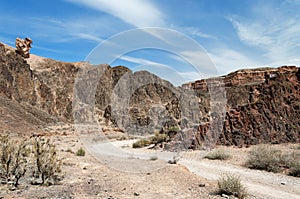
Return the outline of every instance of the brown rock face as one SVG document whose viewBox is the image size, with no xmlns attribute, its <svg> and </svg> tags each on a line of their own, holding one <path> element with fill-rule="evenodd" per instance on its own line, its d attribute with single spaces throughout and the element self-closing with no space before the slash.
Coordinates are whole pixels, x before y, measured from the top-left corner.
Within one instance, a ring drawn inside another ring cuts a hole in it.
<svg viewBox="0 0 300 199">
<path fill-rule="evenodd" d="M 201 80 L 186 84 L 181 87 L 175 87 L 170 83 L 146 71 L 142 71 L 134 73 L 124 66 L 112 67 L 108 65 L 100 65 L 96 67 L 84 62 L 76 63 L 65 63 L 32 55 L 26 60 L 12 48 L 0 43 L 0 125 L 6 128 L 30 130 L 53 123 L 65 122 L 95 123 L 101 126 L 111 126 L 139 134 L 152 133 L 156 131 L 179 128 L 179 132 L 170 131 L 169 142 L 165 144 L 165 149 L 184 148 L 198 148 L 206 139 L 216 139 L 219 144 L 243 146 L 252 144 L 267 143 L 300 142 L 300 85 L 300 72 L 298 67 L 286 66 L 275 69 L 271 68 L 245 70 L 241 70 L 222 77 L 226 92 L 226 96 L 217 92 L 213 95 L 220 95 L 219 100 L 227 99 L 226 112 L 223 124 L 216 122 L 220 115 L 216 114 L 218 107 L 211 108 L 212 96 L 209 90 L 217 91 L 218 84 L 216 79 Z M 221 134 L 215 133 L 222 129 Z"/>
<path fill-rule="evenodd" d="M 219 144 L 243 146 L 261 143 L 272 143 L 295 142 L 299 142 L 300 138 L 300 103 L 299 68 L 294 66 L 285 66 L 275 69 L 267 68 L 263 69 L 241 70 L 222 77 L 225 83 L 227 99 L 227 110 L 222 132 L 218 141 Z M 206 80 L 200 80 L 183 86 L 196 90 L 199 94 L 207 92 Z M 210 122 L 202 124 L 198 128 L 198 132 L 195 136 L 202 141 L 209 130 Z"/>
</svg>

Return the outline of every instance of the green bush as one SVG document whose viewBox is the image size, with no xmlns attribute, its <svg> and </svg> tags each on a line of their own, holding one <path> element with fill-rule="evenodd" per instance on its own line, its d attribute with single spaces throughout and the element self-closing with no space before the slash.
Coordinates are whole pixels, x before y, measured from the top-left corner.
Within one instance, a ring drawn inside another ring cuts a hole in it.
<svg viewBox="0 0 300 199">
<path fill-rule="evenodd" d="M 78 151 L 76 153 L 77 156 L 85 156 L 85 150 L 82 148 L 78 149 Z"/>
<path fill-rule="evenodd" d="M 134 143 L 133 143 L 132 147 L 135 148 L 140 148 L 145 147 L 150 145 L 152 143 L 150 141 L 145 139 L 142 139 L 137 141 Z"/>
<path fill-rule="evenodd" d="M 286 163 L 284 160 L 284 156 L 283 156 L 281 151 L 265 145 L 258 145 L 251 151 L 250 151 L 247 162 L 246 161 L 246 166 L 252 169 L 256 169 L 269 171 L 274 172 L 279 172 L 281 169 L 282 165 L 285 165 Z"/>
<path fill-rule="evenodd" d="M 232 195 L 239 198 L 240 199 L 246 198 L 247 197 L 247 193 L 246 189 L 242 184 L 239 177 L 237 177 L 233 175 L 226 175 L 221 177 L 220 177 L 218 181 L 218 188 L 219 188 L 218 192 L 221 196 L 221 194 L 225 194 L 230 196 Z"/>
<path fill-rule="evenodd" d="M 217 149 L 213 151 L 208 154 L 203 158 L 205 158 L 213 160 L 226 160 L 230 158 L 231 158 L 230 154 L 223 149 Z"/>
<path fill-rule="evenodd" d="M 168 136 L 166 134 L 162 133 L 156 133 L 153 137 L 152 136 L 150 140 L 151 144 L 156 144 L 161 143 L 166 141 Z"/>
</svg>

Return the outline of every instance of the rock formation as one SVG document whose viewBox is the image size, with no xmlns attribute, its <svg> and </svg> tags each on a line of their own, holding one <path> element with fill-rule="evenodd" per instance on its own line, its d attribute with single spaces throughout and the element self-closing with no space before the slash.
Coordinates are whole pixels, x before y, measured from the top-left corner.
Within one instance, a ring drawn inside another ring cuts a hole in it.
<svg viewBox="0 0 300 199">
<path fill-rule="evenodd" d="M 29 52 L 31 48 L 32 40 L 29 38 L 25 38 L 24 40 L 20 38 L 16 38 L 16 40 L 15 44 L 17 49 L 16 52 L 20 54 L 21 56 L 25 58 L 29 58 L 30 57 L 30 53 Z"/>
<path fill-rule="evenodd" d="M 137 134 L 150 133 L 164 129 L 180 128 L 184 131 L 169 131 L 169 143 L 164 144 L 165 148 L 173 149 L 175 145 L 186 148 L 196 148 L 202 145 L 206 138 L 218 136 L 218 144 L 243 146 L 252 144 L 267 143 L 298 142 L 300 137 L 300 93 L 299 89 L 300 73 L 298 67 L 288 66 L 277 68 L 270 68 L 242 70 L 221 77 L 225 85 L 227 104 L 224 122 L 222 126 L 214 124 L 215 118 L 219 116 L 214 114 L 210 107 L 211 99 L 207 82 L 212 82 L 209 86 L 214 86 L 214 79 L 202 80 L 186 84 L 181 87 L 175 87 L 170 83 L 146 71 L 142 71 L 135 73 L 123 66 L 111 67 L 105 64 L 95 67 L 85 62 L 71 63 L 61 62 L 32 55 L 26 60 L 12 48 L 0 43 L 0 125 L 4 128 L 10 128 L 21 132 L 39 128 L 43 128 L 52 123 L 62 122 L 67 123 L 80 122 L 84 123 L 95 122 L 101 126 L 109 126 L 132 132 L 137 130 Z M 213 126 L 222 129 L 222 133 L 218 135 L 208 135 L 208 130 Z"/>
<path fill-rule="evenodd" d="M 222 133 L 221 134 L 218 141 L 219 144 L 243 146 L 261 143 L 299 142 L 300 138 L 300 88 L 299 82 L 300 78 L 300 71 L 298 67 L 294 66 L 283 66 L 278 68 L 267 68 L 240 70 L 222 77 L 225 83 L 227 99 L 227 110 Z M 186 88 L 194 89 L 199 95 L 208 92 L 206 84 L 206 80 L 200 80 L 195 82 L 183 85 Z M 199 125 L 196 137 L 202 141 L 209 128 L 210 121 Z"/>
</svg>

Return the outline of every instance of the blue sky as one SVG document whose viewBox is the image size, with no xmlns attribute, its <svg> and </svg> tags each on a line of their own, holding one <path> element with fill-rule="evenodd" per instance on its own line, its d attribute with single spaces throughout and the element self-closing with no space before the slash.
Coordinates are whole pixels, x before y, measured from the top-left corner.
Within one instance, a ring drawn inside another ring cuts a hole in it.
<svg viewBox="0 0 300 199">
<path fill-rule="evenodd" d="M 30 37 L 33 41 L 33 47 L 30 53 L 63 61 L 80 61 L 85 60 L 92 50 L 104 41 L 115 35 L 131 29 L 150 27 L 157 27 L 179 31 L 202 46 L 204 51 L 215 65 L 219 75 L 225 74 L 241 68 L 248 68 L 268 66 L 275 67 L 283 65 L 300 65 L 300 0 L 294 0 L 198 0 L 68 0 L 45 0 L 41 1 L 33 0 L 14 0 L 10 1 L 1 1 L 0 8 L 0 41 L 13 46 L 16 37 Z M 213 75 L 209 72 L 207 67 L 202 67 L 202 76 L 186 61 L 176 54 L 157 49 L 149 49 L 145 48 L 121 55 L 110 65 L 124 65 L 134 70 L 147 69 L 177 84 Z M 185 51 L 186 55 L 195 62 L 203 63 L 202 56 L 196 51 Z M 164 41 L 164 36 L 157 32 L 151 35 Z M 171 74 L 170 70 L 177 74 L 178 78 L 170 79 Z M 102 64 L 102 59 L 97 61 Z"/>
</svg>

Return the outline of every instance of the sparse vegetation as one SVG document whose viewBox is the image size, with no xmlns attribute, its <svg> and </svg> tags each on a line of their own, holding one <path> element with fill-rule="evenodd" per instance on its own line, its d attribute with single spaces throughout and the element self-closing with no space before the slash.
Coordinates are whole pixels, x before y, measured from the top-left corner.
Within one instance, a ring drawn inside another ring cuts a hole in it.
<svg viewBox="0 0 300 199">
<path fill-rule="evenodd" d="M 295 163 L 295 164 L 291 166 L 289 173 L 289 175 L 296 177 L 300 177 L 300 164 L 299 163 Z"/>
<path fill-rule="evenodd" d="M 150 145 L 152 143 L 148 140 L 146 139 L 142 139 L 137 141 L 134 143 L 133 143 L 132 147 L 135 148 L 140 148 L 145 147 Z"/>
<path fill-rule="evenodd" d="M 14 140 L 8 137 L 8 133 L 0 136 L 0 176 L 3 184 L 11 184 L 15 187 L 17 187 L 21 178 L 25 177 L 26 171 L 30 170 L 33 174 L 33 177 L 40 179 L 43 182 L 39 184 L 50 184 L 55 182 L 58 172 L 60 172 L 61 161 L 58 157 L 57 152 L 54 145 L 48 140 L 46 141 L 39 137 L 35 137 L 31 143 L 24 140 Z"/>
<path fill-rule="evenodd" d="M 14 142 L 9 138 L 7 134 L 3 134 L 5 135 L 0 135 L 0 168 L 0 174 L 1 178 L 5 181 L 3 182 L 6 183 L 12 182 L 14 186 L 17 186 L 19 182 L 20 178 L 22 178 L 25 174 L 26 173 L 27 159 L 29 152 L 27 145 L 24 141 L 20 142 Z"/>
<path fill-rule="evenodd" d="M 250 152 L 246 166 L 253 169 L 257 169 L 264 170 L 272 172 L 279 172 L 283 170 L 288 170 L 289 175 L 300 177 L 300 167 L 299 160 L 300 154 L 295 150 L 291 153 L 287 154 L 283 154 L 282 151 L 273 148 L 265 145 L 261 145 L 257 146 L 251 151 Z"/>
<path fill-rule="evenodd" d="M 85 150 L 82 148 L 78 149 L 78 151 L 76 153 L 77 156 L 85 156 Z"/>
<path fill-rule="evenodd" d="M 221 194 L 225 194 L 231 196 L 231 195 L 239 198 L 240 199 L 246 198 L 247 197 L 247 193 L 246 189 L 242 184 L 239 177 L 232 175 L 226 175 L 221 177 L 220 177 L 218 181 L 218 193 Z"/>
<path fill-rule="evenodd" d="M 264 170 L 274 172 L 278 172 L 281 170 L 281 166 L 283 162 L 283 156 L 281 151 L 265 145 L 258 145 L 251 151 L 250 152 L 248 159 L 246 163 L 247 167 L 254 169 Z"/>
<path fill-rule="evenodd" d="M 152 161 L 154 161 L 158 159 L 158 157 L 156 156 L 151 156 L 150 159 Z"/>
<path fill-rule="evenodd" d="M 213 160 L 226 160 L 230 158 L 231 158 L 230 154 L 226 151 L 223 149 L 215 149 L 204 157 L 205 158 Z"/>
<path fill-rule="evenodd" d="M 61 169 L 60 169 L 62 161 L 58 158 L 57 151 L 54 145 L 50 143 L 49 139 L 46 140 L 40 137 L 35 137 L 33 142 L 32 151 L 34 155 L 34 159 L 36 168 L 34 172 L 34 176 L 38 178 L 41 178 L 43 186 L 48 184 L 48 185 L 55 182 L 56 181 L 57 173 L 61 172 Z M 52 180 L 52 182 L 49 181 Z"/>
<path fill-rule="evenodd" d="M 156 144 L 161 143 L 166 141 L 168 136 L 166 135 L 168 134 L 160 133 L 155 133 L 155 134 L 150 140 L 151 144 Z"/>
<path fill-rule="evenodd" d="M 73 153 L 74 155 L 74 153 L 69 147 L 66 151 L 66 152 L 71 153 Z"/>
<path fill-rule="evenodd" d="M 158 145 L 156 144 L 158 144 L 166 141 L 168 137 L 166 134 L 162 133 L 155 133 L 155 135 L 147 139 L 143 139 L 136 141 L 138 142 L 133 143 L 132 147 L 135 148 L 140 148 L 148 146 L 152 144 Z"/>
</svg>

